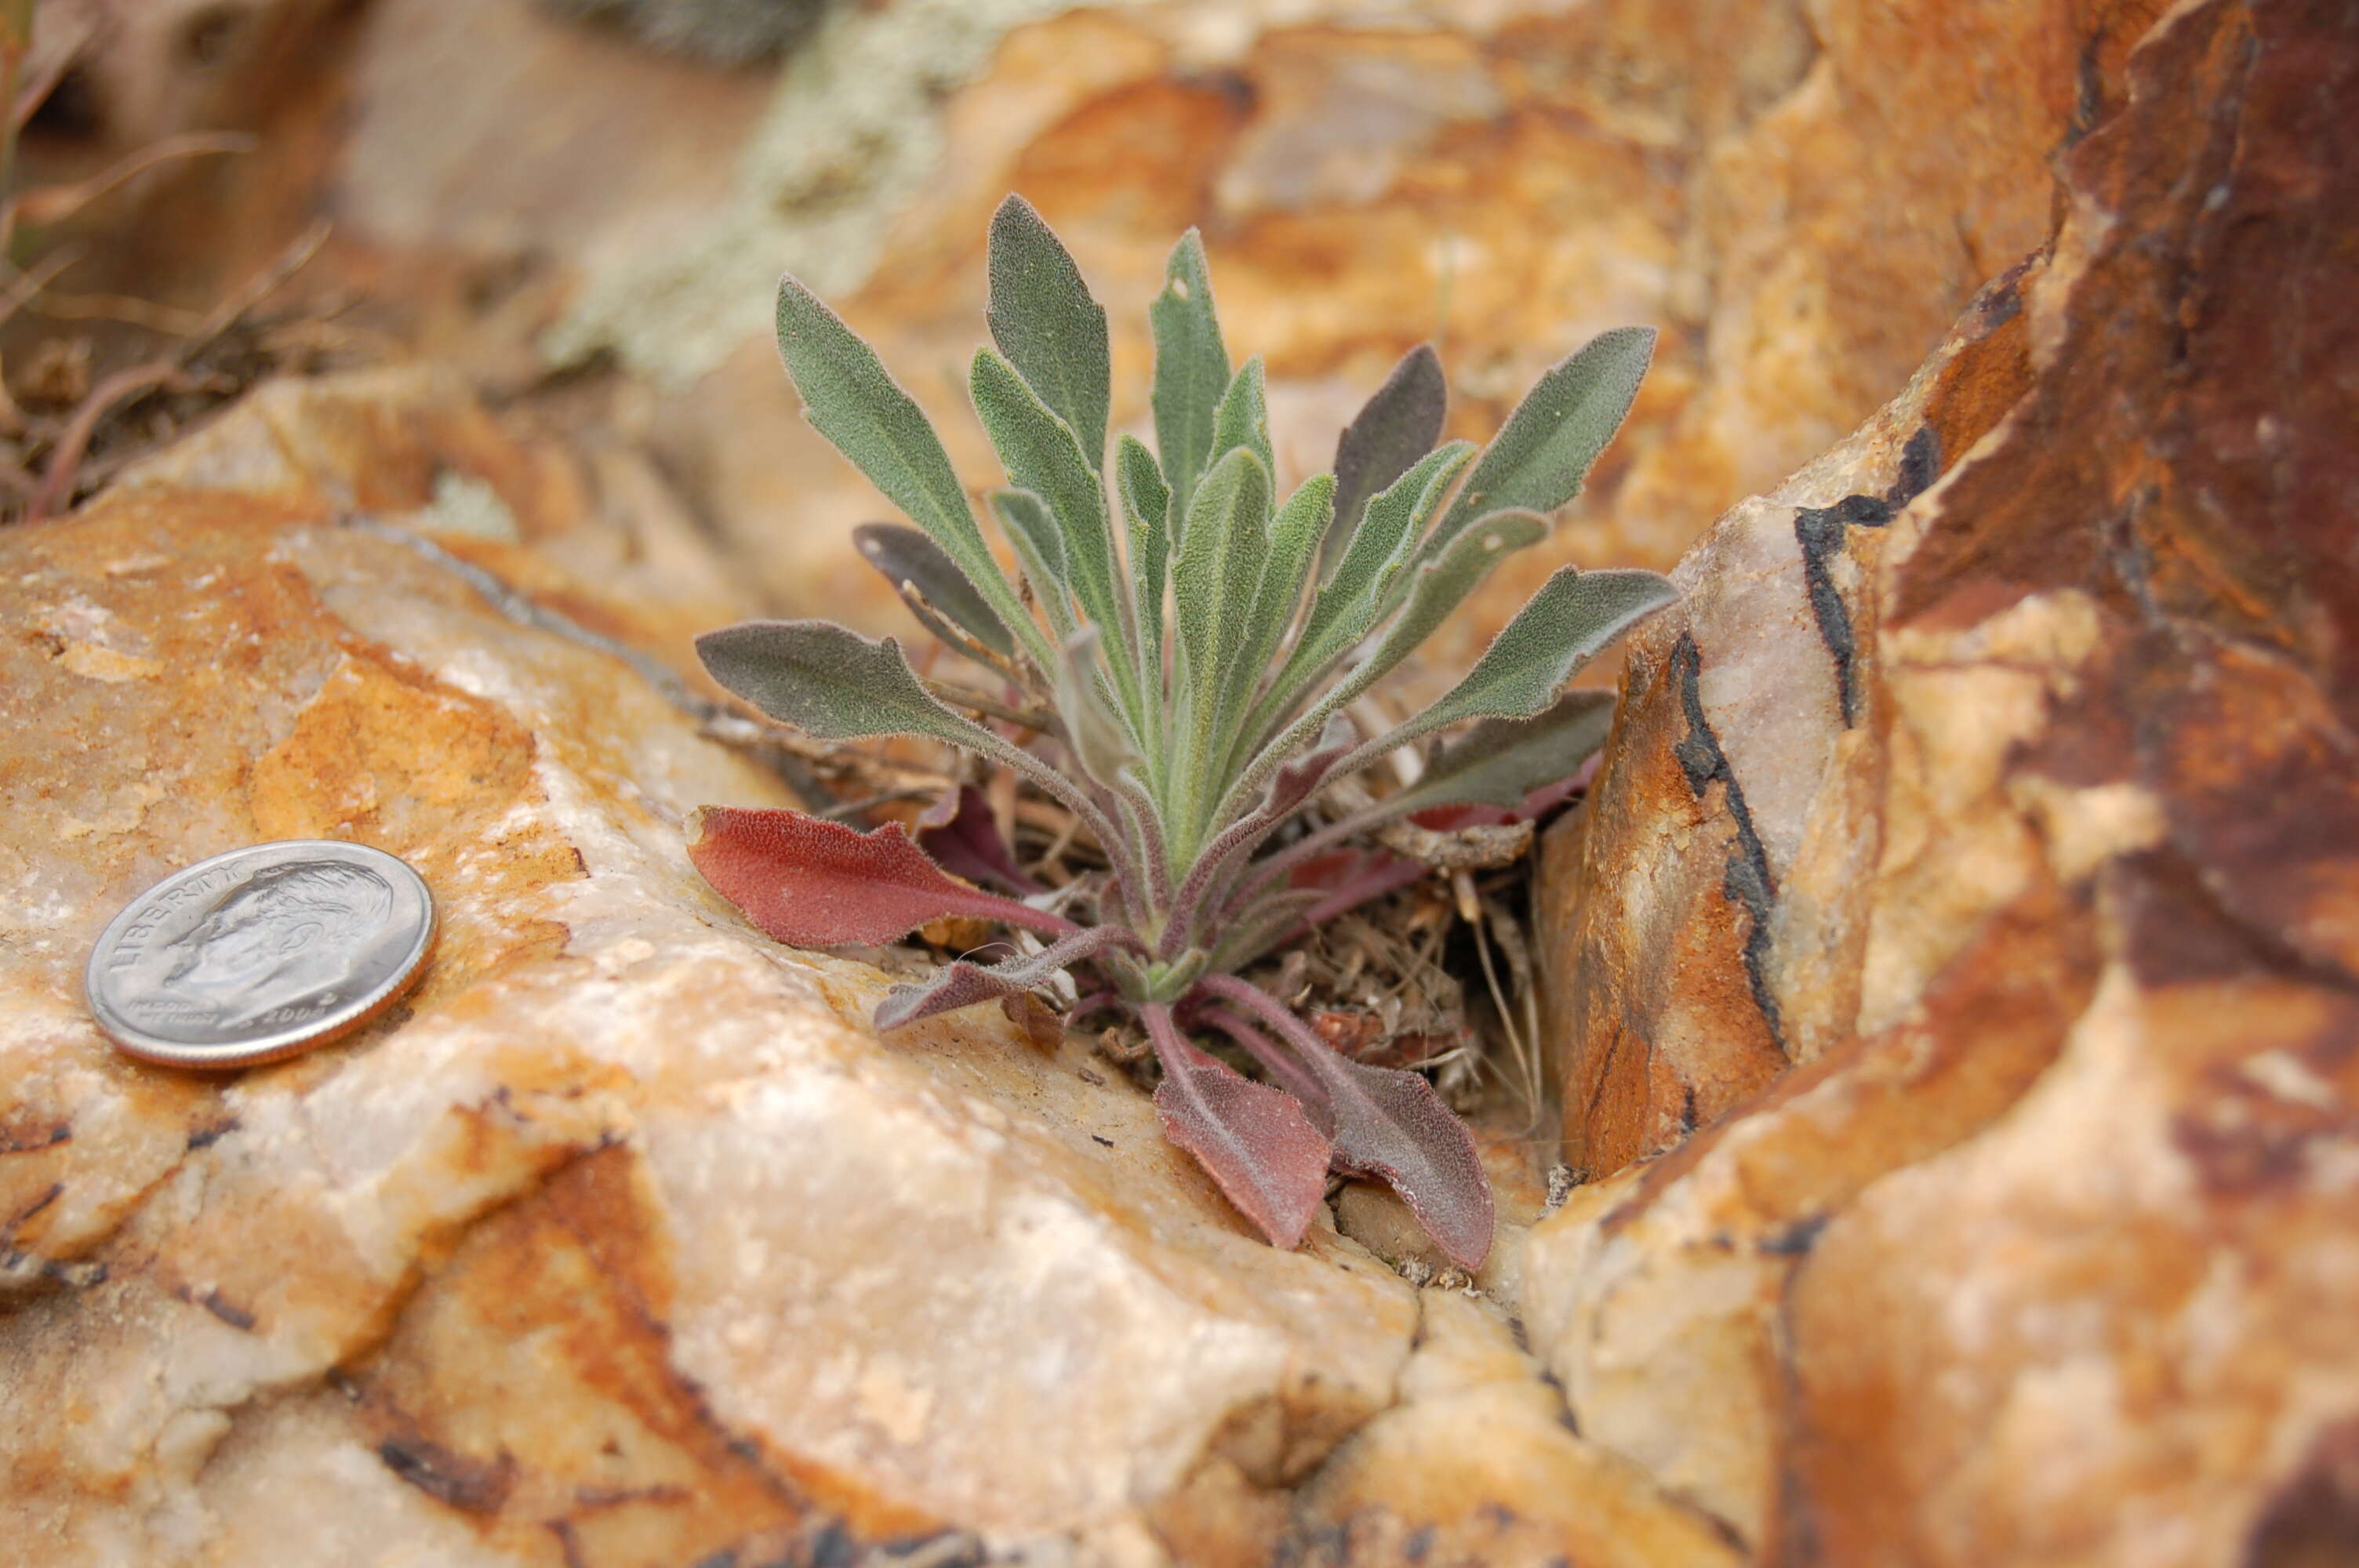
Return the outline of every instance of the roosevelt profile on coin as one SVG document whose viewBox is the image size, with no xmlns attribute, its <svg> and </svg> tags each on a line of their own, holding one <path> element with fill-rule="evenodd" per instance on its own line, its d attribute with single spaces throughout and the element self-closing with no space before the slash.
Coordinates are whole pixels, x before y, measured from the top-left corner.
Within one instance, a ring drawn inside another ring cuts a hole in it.
<svg viewBox="0 0 2359 1568">
<path fill-rule="evenodd" d="M 392 911 L 394 890 L 366 868 L 331 861 L 305 861 L 267 869 L 229 891 L 192 927 L 163 947 L 170 957 L 162 985 L 168 993 L 212 1006 L 215 1026 L 234 1030 L 293 1004 L 332 1005 L 351 990 L 356 965 Z"/>
<path fill-rule="evenodd" d="M 84 994 L 101 1033 L 129 1055 L 164 1065 L 234 1069 L 275 1061 L 346 1034 L 380 1014 L 416 984 L 432 948 L 435 924 L 432 893 L 416 870 L 388 852 L 346 840 L 283 840 L 234 849 L 174 871 L 131 900 L 100 935 L 85 968 Z"/>
</svg>

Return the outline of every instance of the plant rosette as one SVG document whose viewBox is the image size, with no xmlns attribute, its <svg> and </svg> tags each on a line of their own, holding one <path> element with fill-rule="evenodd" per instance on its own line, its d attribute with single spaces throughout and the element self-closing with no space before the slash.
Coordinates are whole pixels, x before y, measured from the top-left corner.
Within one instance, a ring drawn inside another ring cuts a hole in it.
<svg viewBox="0 0 2359 1568">
<path fill-rule="evenodd" d="M 959 961 L 886 994 L 875 1022 L 889 1030 L 981 1001 L 1018 998 L 1071 968 L 1145 1030 L 1163 1073 L 1155 1098 L 1163 1127 L 1274 1245 L 1299 1244 L 1335 1170 L 1376 1176 L 1396 1188 L 1445 1254 L 1471 1271 L 1492 1244 L 1493 1202 L 1470 1132 L 1420 1074 L 1352 1061 L 1239 970 L 1388 882 L 1364 879 L 1356 897 L 1303 874 L 1373 830 L 1440 806 L 1513 806 L 1572 774 L 1603 743 L 1613 700 L 1567 685 L 1609 642 L 1676 595 L 1651 571 L 1557 569 L 1441 698 L 1390 729 L 1363 736 L 1353 706 L 1424 643 L 1508 556 L 1538 545 L 1628 411 L 1653 351 L 1651 330 L 1609 330 L 1543 375 L 1485 449 L 1440 438 L 1447 391 L 1430 346 L 1408 354 L 1340 438 L 1334 469 L 1277 494 L 1259 358 L 1231 367 L 1199 236 L 1180 240 L 1152 304 L 1154 450 L 1125 432 L 1110 439 L 1107 320 L 1065 248 L 1029 205 L 1011 195 L 990 229 L 987 344 L 972 360 L 971 399 L 1010 481 L 984 499 L 1019 569 L 1003 572 L 935 430 L 864 341 L 791 276 L 777 299 L 777 341 L 809 420 L 915 524 L 869 524 L 857 543 L 930 633 L 1004 682 L 1007 701 L 936 686 L 915 673 L 898 644 L 818 620 L 744 622 L 701 637 L 698 653 L 717 681 L 768 715 L 826 741 L 922 735 L 1016 773 L 1073 814 L 1107 863 L 1053 901 L 1026 878 L 975 798 L 946 802 L 914 839 L 897 824 L 867 832 L 797 812 L 706 807 L 691 826 L 690 855 L 709 882 L 770 936 L 796 946 L 889 942 L 946 914 L 992 919 L 1037 935 L 1037 950 L 995 965 Z M 1446 730 L 1451 736 L 1404 787 L 1307 822 L 1331 787 Z M 1252 1079 L 1193 1043 L 1201 1030 L 1223 1035 L 1262 1069 Z M 1022 742 L 985 721 L 1013 712 L 1031 724 Z"/>
</svg>

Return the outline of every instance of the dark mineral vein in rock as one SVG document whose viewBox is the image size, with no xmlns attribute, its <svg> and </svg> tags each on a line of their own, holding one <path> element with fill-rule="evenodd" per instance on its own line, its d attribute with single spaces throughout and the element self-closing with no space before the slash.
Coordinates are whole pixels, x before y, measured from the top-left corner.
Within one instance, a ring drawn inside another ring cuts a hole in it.
<svg viewBox="0 0 2359 1568">
<path fill-rule="evenodd" d="M 1670 673 L 1681 702 L 1687 730 L 1674 752 L 1691 789 L 1700 802 L 1713 781 L 1723 784 L 1727 808 L 1736 830 L 1723 880 L 1723 894 L 1745 908 L 1751 921 L 1743 951 L 1749 988 L 1778 1051 L 1788 1054 L 1778 1005 L 1766 973 L 1771 938 L 1769 920 L 1776 895 L 1774 881 L 1743 791 L 1702 708 L 1699 687 L 1701 654 L 1690 633 L 1682 633 L 1670 654 Z"/>
<path fill-rule="evenodd" d="M 1800 552 L 1807 595 L 1821 635 L 1832 658 L 1836 671 L 1841 713 L 1845 729 L 1856 722 L 1857 684 L 1854 666 L 1857 652 L 1848 610 L 1832 579 L 1830 561 L 1842 552 L 1848 526 L 1882 526 L 1890 522 L 1892 504 L 1876 497 L 1854 493 L 1826 508 L 1798 509 L 1795 528 Z"/>
<path fill-rule="evenodd" d="M 417 1434 L 385 1439 L 377 1447 L 378 1457 L 401 1480 L 460 1511 L 484 1515 L 497 1513 L 508 1496 L 514 1478 L 512 1465 L 505 1461 L 495 1464 L 461 1454 Z"/>
<path fill-rule="evenodd" d="M 1848 527 L 1884 527 L 1897 510 L 1930 486 L 1940 473 L 1940 435 L 1930 426 L 1921 427 L 1909 438 L 1899 457 L 1894 481 L 1881 498 L 1864 494 L 1847 496 L 1828 508 L 1799 508 L 1795 524 L 1808 597 L 1816 623 L 1835 664 L 1842 716 L 1846 729 L 1857 722 L 1856 643 L 1848 609 L 1833 581 L 1830 562 L 1842 550 Z"/>
</svg>

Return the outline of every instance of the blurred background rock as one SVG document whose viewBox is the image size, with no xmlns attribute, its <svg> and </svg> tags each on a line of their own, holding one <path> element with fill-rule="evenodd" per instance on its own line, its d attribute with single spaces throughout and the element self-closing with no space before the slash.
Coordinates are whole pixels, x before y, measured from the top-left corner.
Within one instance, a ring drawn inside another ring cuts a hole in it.
<svg viewBox="0 0 2359 1568">
<path fill-rule="evenodd" d="M 1334 432 L 1400 351 L 1425 338 L 1443 347 L 1459 434 L 1484 435 L 1539 370 L 1609 324 L 1657 323 L 1664 344 L 1637 414 L 1552 546 L 1495 584 L 1470 643 L 1562 560 L 1668 566 L 1730 500 L 1768 486 L 1854 427 L 1907 379 L 1973 291 L 2047 237 L 2053 151 L 2116 95 L 2119 56 L 2154 7 L 1501 0 L 1405 5 L 1329 0 L 1073 5 L 1053 0 L 58 0 L 42 7 L 34 67 L 62 72 L 27 127 L 27 178 L 65 180 L 192 130 L 251 133 L 252 150 L 153 168 L 48 237 L 89 247 L 56 282 L 95 376 L 170 345 L 151 324 L 197 321 L 325 217 L 328 243 L 273 299 L 285 315 L 323 317 L 314 345 L 347 358 L 421 355 L 458 364 L 495 405 L 647 450 L 778 611 L 821 606 L 881 628 L 899 613 L 843 540 L 879 501 L 800 424 L 768 336 L 775 275 L 790 268 L 841 307 L 929 408 L 977 481 L 989 460 L 963 407 L 962 362 L 979 330 L 984 222 L 1006 190 L 1023 190 L 1065 234 L 1113 316 L 1119 422 L 1144 418 L 1145 308 L 1170 239 L 1190 223 L 1204 230 L 1232 344 L 1267 355 L 1281 466 L 1297 475 L 1325 465 Z M 1 341 L 20 381 L 62 323 L 38 300 Z M 96 296 L 133 297 L 164 310 L 107 312 Z"/>
</svg>

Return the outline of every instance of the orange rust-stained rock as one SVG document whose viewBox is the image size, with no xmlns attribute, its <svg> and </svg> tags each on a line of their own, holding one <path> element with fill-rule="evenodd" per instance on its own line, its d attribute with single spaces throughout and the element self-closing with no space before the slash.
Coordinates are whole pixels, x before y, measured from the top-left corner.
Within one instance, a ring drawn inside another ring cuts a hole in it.
<svg viewBox="0 0 2359 1568">
<path fill-rule="evenodd" d="M 123 491 L 223 491 L 346 517 L 398 524 L 592 632 L 654 649 L 683 669 L 695 668 L 690 644 L 696 633 L 750 612 L 756 603 L 689 516 L 682 502 L 646 456 L 606 436 L 560 442 L 528 417 L 495 419 L 473 395 L 465 378 L 448 367 L 426 363 L 271 381 L 174 445 L 133 465 L 117 482 Z"/>
<path fill-rule="evenodd" d="M 2359 1418 L 2359 1339 L 2350 1330 L 2359 1164 L 2359 788 L 2347 763 L 2359 723 L 2359 591 L 2347 545 L 2359 505 L 2359 313 L 2347 285 L 2359 188 L 2344 130 L 2359 114 L 2359 17 L 2339 4 L 2180 5 L 2122 63 L 2127 88 L 2066 157 L 2062 228 L 2007 327 L 2029 355 L 2005 412 L 1919 495 L 1818 524 L 1741 504 L 1684 566 L 1701 702 L 1746 796 L 1773 879 L 1755 975 L 1799 1065 L 1677 1147 L 1586 1190 L 1535 1230 L 1523 1267 L 1529 1327 L 1587 1437 L 1629 1457 L 1779 1564 L 2340 1562 L 2359 1536 L 2349 1436 Z M 1694 795 L 1645 784 L 1682 758 L 1648 688 L 1669 626 L 1645 633 L 1590 819 L 1560 840 L 1556 991 L 1572 1018 L 1636 1000 L 1616 1026 L 1636 1033 L 1666 1011 L 1644 990 L 1647 897 L 1722 852 L 1692 826 Z M 1832 700 L 1796 647 L 1796 626 L 1848 639 Z M 1612 1156 L 1649 1152 L 1570 1103 L 1567 1139 Z M 1776 669 L 1791 730 L 1768 742 L 1746 697 Z M 1777 593 L 1793 611 L 1714 622 L 1713 597 Z M 1780 564 L 1757 554 L 1766 518 L 1801 524 L 1800 548 Z M 1892 484 L 1875 466 L 1838 471 L 1848 487 L 1882 499 Z M 1594 1024 L 1568 1040 L 1571 1077 L 1596 1055 Z"/>
<path fill-rule="evenodd" d="M 692 872 L 680 830 L 697 803 L 786 804 L 775 777 L 697 737 L 695 722 L 621 656 L 548 631 L 510 594 L 409 546 L 400 520 L 432 528 L 434 505 L 360 528 L 298 484 L 249 492 L 144 481 L 69 518 L 0 533 L 0 691 L 11 739 L 0 756 L 0 1542 L 26 1564 L 310 1563 L 399 1552 L 450 1564 L 812 1560 L 875 1548 L 971 1557 L 975 1531 L 1115 1559 L 1152 1545 L 1151 1507 L 1225 1465 L 1264 1493 L 1294 1483 L 1390 1399 L 1417 1316 L 1409 1287 L 1326 1226 L 1294 1253 L 1269 1249 L 1159 1132 L 1150 1100 L 1065 1041 L 1049 1050 L 989 1009 L 876 1038 L 865 1023 L 888 979 L 868 964 L 787 952 L 748 929 Z M 386 1018 L 327 1048 L 236 1076 L 143 1067 L 105 1044 L 79 996 L 90 941 L 124 900 L 178 865 L 282 832 L 353 838 L 403 854 L 435 892 L 441 934 L 424 985 Z M 561 526 L 529 576 L 595 604 L 605 589 L 567 576 Z"/>
<path fill-rule="evenodd" d="M 339 1374 L 337 1393 L 359 1405 L 364 1439 L 399 1480 L 462 1514 L 504 1549 L 521 1556 L 554 1533 L 590 1562 L 627 1551 L 645 1560 L 692 1562 L 730 1546 L 780 1551 L 812 1510 L 713 1416 L 701 1392 L 670 1366 L 667 1318 L 674 1298 L 644 1163 L 618 1145 L 572 1160 L 543 1186 L 468 1232 L 450 1257 L 436 1262 L 387 1343 Z M 544 1347 L 527 1359 L 513 1353 L 521 1342 Z"/>
<path fill-rule="evenodd" d="M 1777 1489 L 1774 1440 L 1780 1421 L 1778 1300 L 1798 1261 L 1827 1223 L 1876 1177 L 1975 1135 L 2006 1111 L 2063 1050 L 2068 1023 L 2092 995 L 2097 972 L 2086 902 L 2061 902 L 2052 891 L 1996 922 L 1942 976 L 1908 1022 L 1837 1048 L 1787 1075 L 1753 1103 L 1655 1161 L 1579 1195 L 1565 1214 L 1539 1227 L 1527 1251 L 1525 1303 L 1535 1346 L 1552 1361 L 1585 1434 L 1646 1466 L 1664 1486 L 1756 1541 L 1768 1524 Z"/>
<path fill-rule="evenodd" d="M 1614 737 L 1582 811 L 1553 829 L 1542 847 L 1540 903 L 1550 1033 L 1558 1042 L 1567 1163 L 1595 1177 L 1671 1146 L 1853 1031 L 1864 926 L 1845 914 L 1844 891 L 1875 856 L 1874 822 L 1861 797 L 1881 763 L 1864 730 L 1874 601 L 1862 586 L 1883 547 L 1893 507 L 1936 479 L 1943 452 L 1979 438 L 2027 384 L 2017 276 L 2009 276 L 1978 301 L 1907 392 L 1854 436 L 1770 493 L 1736 507 L 1673 574 L 1683 599 L 1631 637 Z"/>
</svg>

